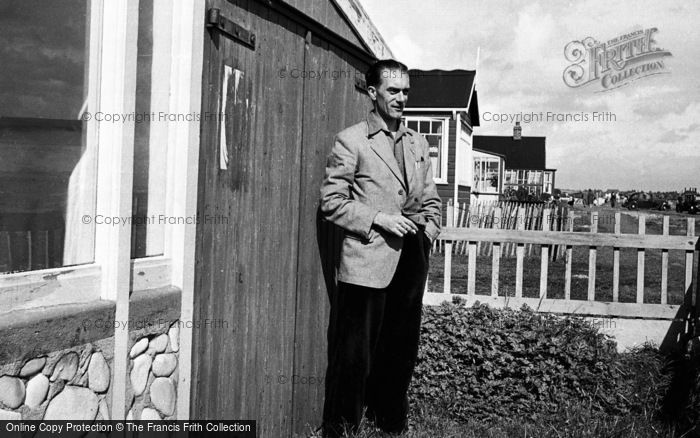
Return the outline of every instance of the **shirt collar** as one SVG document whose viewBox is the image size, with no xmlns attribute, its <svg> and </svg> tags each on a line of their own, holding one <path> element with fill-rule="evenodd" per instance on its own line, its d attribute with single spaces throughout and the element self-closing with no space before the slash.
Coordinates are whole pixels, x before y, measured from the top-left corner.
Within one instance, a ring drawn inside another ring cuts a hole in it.
<svg viewBox="0 0 700 438">
<path fill-rule="evenodd" d="M 374 136 L 377 132 L 382 131 L 389 134 L 390 132 L 386 124 L 382 118 L 377 114 L 376 110 L 372 109 L 369 113 L 367 117 L 368 133 L 368 137 Z M 410 131 L 408 131 L 404 124 L 400 122 L 397 133 L 396 140 L 400 138 L 405 134 L 410 134 Z"/>
</svg>

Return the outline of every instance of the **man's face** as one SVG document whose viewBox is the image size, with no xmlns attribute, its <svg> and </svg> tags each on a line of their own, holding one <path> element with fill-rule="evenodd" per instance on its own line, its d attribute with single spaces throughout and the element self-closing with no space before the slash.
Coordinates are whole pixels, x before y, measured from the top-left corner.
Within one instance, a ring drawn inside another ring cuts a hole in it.
<svg viewBox="0 0 700 438">
<path fill-rule="evenodd" d="M 384 69 L 381 75 L 381 82 L 377 87 L 371 86 L 368 89 L 369 95 L 376 104 L 377 111 L 382 118 L 387 119 L 400 120 L 407 102 L 410 83 L 408 73 L 400 70 L 390 70 Z"/>
</svg>

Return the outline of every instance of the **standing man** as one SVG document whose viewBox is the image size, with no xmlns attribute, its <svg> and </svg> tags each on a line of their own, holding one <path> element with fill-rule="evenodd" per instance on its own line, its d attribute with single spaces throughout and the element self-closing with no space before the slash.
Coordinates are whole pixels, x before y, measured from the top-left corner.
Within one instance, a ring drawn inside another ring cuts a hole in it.
<svg viewBox="0 0 700 438">
<path fill-rule="evenodd" d="M 367 406 L 367 416 L 386 432 L 399 433 L 407 429 L 408 400 L 407 393 L 417 357 L 423 293 L 427 277 L 429 249 L 441 229 L 441 203 L 432 176 L 428 143 L 424 138 L 400 123 L 410 87 L 407 66 L 394 60 L 380 60 L 370 67 L 366 74 L 367 91 L 373 106 L 366 119 L 338 133 L 328 159 L 321 191 L 321 210 L 324 217 L 345 230 L 337 273 L 338 293 L 336 302 L 332 303 L 328 335 L 328 362 L 323 420 L 324 436 L 339 436 L 345 425 L 354 431 L 361 419 L 363 408 Z"/>
</svg>

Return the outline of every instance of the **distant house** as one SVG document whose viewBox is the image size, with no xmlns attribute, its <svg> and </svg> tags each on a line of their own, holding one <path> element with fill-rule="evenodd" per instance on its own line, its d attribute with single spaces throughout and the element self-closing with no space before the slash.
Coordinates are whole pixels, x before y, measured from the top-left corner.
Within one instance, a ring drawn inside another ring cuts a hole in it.
<svg viewBox="0 0 700 438">
<path fill-rule="evenodd" d="M 522 129 L 519 122 L 516 122 L 512 136 L 492 136 L 478 135 L 474 136 L 474 150 L 487 155 L 484 159 L 489 163 L 496 163 L 495 157 L 504 157 L 503 181 L 498 186 L 502 188 L 502 193 L 511 190 L 525 189 L 529 194 L 539 197 L 544 193 L 552 194 L 555 187 L 555 175 L 556 169 L 548 168 L 546 164 L 546 137 L 534 136 L 522 136 Z M 483 178 L 493 178 L 497 173 L 496 164 L 491 164 L 481 168 L 486 168 L 491 171 L 486 173 Z M 477 166 L 477 161 L 475 161 L 475 169 Z M 475 155 L 475 160 L 479 159 Z"/>
<path fill-rule="evenodd" d="M 473 179 L 472 170 L 472 134 L 474 127 L 479 126 L 479 116 L 477 96 L 474 86 L 475 71 L 463 70 L 410 70 L 410 92 L 404 119 L 406 125 L 424 135 L 430 145 L 430 155 L 434 179 L 445 207 L 448 199 L 461 203 L 469 202 Z"/>
<path fill-rule="evenodd" d="M 503 177 L 505 166 L 505 156 L 497 153 L 491 152 L 474 147 L 472 150 L 473 158 L 473 182 L 471 194 L 472 201 L 491 200 L 498 200 L 503 191 Z"/>
</svg>

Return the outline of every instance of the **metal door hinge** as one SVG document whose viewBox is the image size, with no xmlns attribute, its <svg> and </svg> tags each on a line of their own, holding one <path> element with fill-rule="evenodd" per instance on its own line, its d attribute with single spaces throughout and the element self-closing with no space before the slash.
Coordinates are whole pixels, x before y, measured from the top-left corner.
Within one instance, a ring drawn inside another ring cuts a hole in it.
<svg viewBox="0 0 700 438">
<path fill-rule="evenodd" d="M 254 50 L 255 49 L 256 37 L 254 33 L 246 29 L 220 14 L 220 10 L 217 8 L 210 8 L 207 13 L 207 17 L 206 26 L 218 29 L 220 31 L 246 46 Z"/>
</svg>

